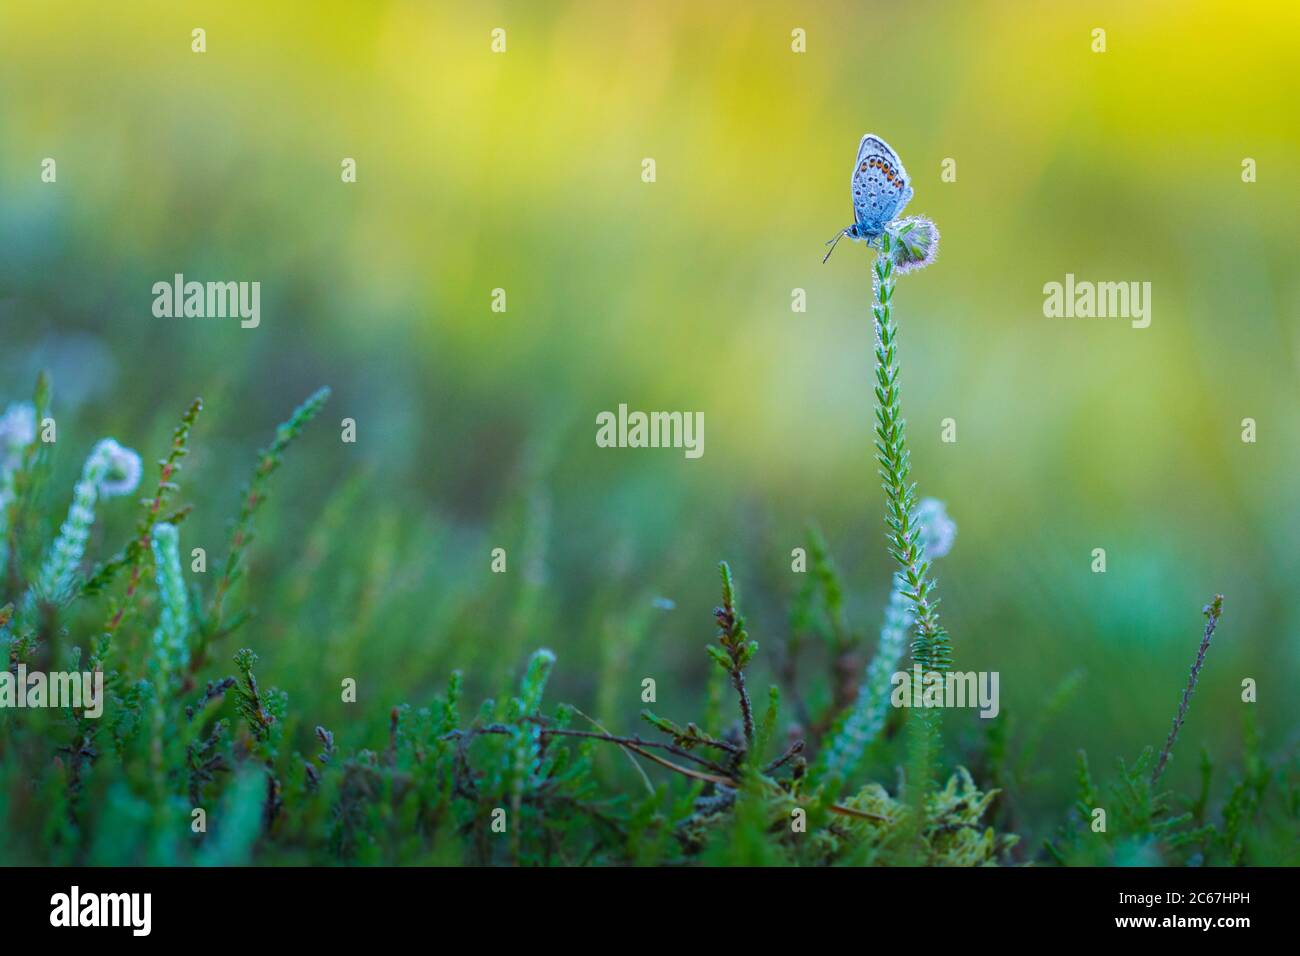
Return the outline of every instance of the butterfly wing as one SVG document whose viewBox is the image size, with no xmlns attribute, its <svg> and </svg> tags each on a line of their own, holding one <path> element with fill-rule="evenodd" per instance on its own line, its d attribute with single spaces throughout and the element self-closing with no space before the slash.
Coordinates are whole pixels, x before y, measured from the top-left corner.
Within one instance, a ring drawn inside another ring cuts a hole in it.
<svg viewBox="0 0 1300 956">
<path fill-rule="evenodd" d="M 867 133 L 861 141 L 851 181 L 853 206 L 858 232 L 868 238 L 875 238 L 883 232 L 885 224 L 898 217 L 913 194 L 907 174 L 896 152 L 879 137 Z"/>
</svg>

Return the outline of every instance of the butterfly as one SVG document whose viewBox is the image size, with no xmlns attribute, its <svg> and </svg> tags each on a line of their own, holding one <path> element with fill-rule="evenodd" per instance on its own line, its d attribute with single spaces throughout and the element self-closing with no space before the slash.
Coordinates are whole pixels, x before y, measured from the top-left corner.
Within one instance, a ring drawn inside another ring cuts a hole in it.
<svg viewBox="0 0 1300 956">
<path fill-rule="evenodd" d="M 900 220 L 900 214 L 913 195 L 909 178 L 898 154 L 881 137 L 868 133 L 861 139 L 851 179 L 852 201 L 855 221 L 829 241 L 830 248 L 822 262 L 827 261 L 839 240 L 846 236 L 855 240 L 865 240 L 869 246 L 875 246 L 884 232 L 888 230 L 893 234 L 901 227 L 904 236 L 920 225 L 925 225 L 937 241 L 937 232 L 928 220 Z"/>
</svg>

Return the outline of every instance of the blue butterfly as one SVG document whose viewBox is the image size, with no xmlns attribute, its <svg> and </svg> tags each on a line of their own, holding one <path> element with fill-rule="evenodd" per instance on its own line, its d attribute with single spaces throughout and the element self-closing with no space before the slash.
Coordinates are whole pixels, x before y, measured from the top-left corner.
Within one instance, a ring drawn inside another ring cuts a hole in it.
<svg viewBox="0 0 1300 956">
<path fill-rule="evenodd" d="M 895 221 L 914 194 L 907 174 L 896 152 L 880 138 L 868 133 L 861 140 L 851 180 L 852 198 L 855 222 L 827 243 L 831 246 L 822 262 L 827 260 L 840 239 L 846 236 L 855 240 L 865 240 L 869 246 L 874 246 L 890 222 Z"/>
</svg>

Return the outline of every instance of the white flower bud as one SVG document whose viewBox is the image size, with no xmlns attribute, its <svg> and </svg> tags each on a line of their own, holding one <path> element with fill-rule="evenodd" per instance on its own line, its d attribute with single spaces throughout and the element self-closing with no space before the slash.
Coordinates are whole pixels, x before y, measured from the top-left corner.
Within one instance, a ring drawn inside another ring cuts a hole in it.
<svg viewBox="0 0 1300 956">
<path fill-rule="evenodd" d="M 122 446 L 110 438 L 99 442 L 90 456 L 96 469 L 93 478 L 101 497 L 108 498 L 132 493 L 138 486 L 142 473 L 141 457 L 133 450 Z M 88 464 L 88 478 L 92 467 Z"/>
<path fill-rule="evenodd" d="M 9 405 L 3 416 L 0 416 L 0 482 L 10 473 L 16 469 L 20 461 L 22 451 L 36 439 L 36 415 L 34 406 L 29 403 L 15 403 Z"/>
<path fill-rule="evenodd" d="M 927 559 L 932 560 L 942 557 L 950 551 L 956 535 L 957 527 L 948 515 L 943 502 L 935 498 L 925 498 L 919 502 L 913 518 L 922 527 L 921 542 Z"/>
</svg>

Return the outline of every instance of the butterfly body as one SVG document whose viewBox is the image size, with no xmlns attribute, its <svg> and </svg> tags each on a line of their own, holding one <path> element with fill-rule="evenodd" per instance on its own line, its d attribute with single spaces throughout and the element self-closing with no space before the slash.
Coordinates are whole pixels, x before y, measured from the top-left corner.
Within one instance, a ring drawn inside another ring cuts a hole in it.
<svg viewBox="0 0 1300 956">
<path fill-rule="evenodd" d="M 913 195 L 909 178 L 898 154 L 880 137 L 870 133 L 862 137 L 851 177 L 851 194 L 854 222 L 832 240 L 831 245 L 843 237 L 864 241 L 874 247 L 890 223 L 898 219 Z"/>
</svg>

